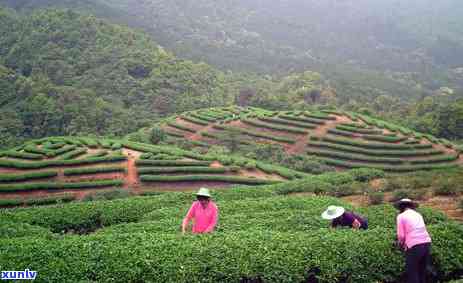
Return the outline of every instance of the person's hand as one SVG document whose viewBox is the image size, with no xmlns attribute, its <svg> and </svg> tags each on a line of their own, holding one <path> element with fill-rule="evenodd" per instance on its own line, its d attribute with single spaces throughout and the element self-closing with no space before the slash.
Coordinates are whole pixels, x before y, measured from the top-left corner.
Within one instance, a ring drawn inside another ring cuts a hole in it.
<svg viewBox="0 0 463 283">
<path fill-rule="evenodd" d="M 361 225 L 361 223 L 356 219 L 354 220 L 352 225 L 354 229 L 360 229 Z"/>
</svg>

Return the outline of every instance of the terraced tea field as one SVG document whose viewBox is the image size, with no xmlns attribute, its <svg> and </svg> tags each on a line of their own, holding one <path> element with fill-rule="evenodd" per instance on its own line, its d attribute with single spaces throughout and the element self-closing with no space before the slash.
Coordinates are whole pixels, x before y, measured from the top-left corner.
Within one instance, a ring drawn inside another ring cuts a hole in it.
<svg viewBox="0 0 463 283">
<path fill-rule="evenodd" d="M 243 158 L 203 155 L 170 147 L 164 147 L 124 141 L 78 137 L 55 137 L 30 142 L 14 149 L 0 153 L 0 198 L 4 207 L 24 204 L 49 203 L 79 199 L 91 192 L 121 188 L 137 194 L 147 190 L 166 191 L 193 190 L 203 186 L 225 188 L 233 184 L 257 185 L 277 183 L 285 180 L 304 177 L 305 174 Z"/>
<path fill-rule="evenodd" d="M 459 154 L 457 147 L 448 140 L 438 139 L 430 135 L 418 133 L 412 130 L 356 113 L 331 111 L 310 112 L 304 111 L 296 111 L 276 112 L 255 108 L 227 107 L 229 108 L 213 108 L 189 112 L 168 119 L 159 125 L 167 134 L 172 142 L 183 140 L 191 141 L 195 146 L 205 147 L 232 139 L 241 144 L 262 143 L 270 143 L 282 145 L 288 153 L 315 156 L 330 165 L 340 168 L 358 168 L 363 167 L 380 169 L 395 172 L 405 172 L 434 169 L 451 168 L 463 163 L 463 159 Z"/>
</svg>

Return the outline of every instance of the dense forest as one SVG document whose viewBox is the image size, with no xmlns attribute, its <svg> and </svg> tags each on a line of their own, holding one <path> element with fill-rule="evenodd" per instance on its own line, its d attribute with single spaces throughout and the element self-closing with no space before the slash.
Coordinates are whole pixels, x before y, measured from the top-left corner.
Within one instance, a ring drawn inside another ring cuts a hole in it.
<svg viewBox="0 0 463 283">
<path fill-rule="evenodd" d="M 125 0 L 111 1 L 1 0 L 7 8 L 0 9 L 0 138 L 0 148 L 20 143 L 24 139 L 55 135 L 97 135 L 122 136 L 169 114 L 206 107 L 236 104 L 277 110 L 288 109 L 310 109 L 317 105 L 335 106 L 381 117 L 416 129 L 450 139 L 463 139 L 463 56 L 462 29 L 457 16 L 463 5 L 454 1 L 400 3 L 396 1 L 380 1 L 376 3 L 385 9 L 373 9 L 367 2 L 337 1 L 271 1 L 141 1 Z M 438 17 L 438 11 L 452 7 L 446 17 Z"/>
</svg>

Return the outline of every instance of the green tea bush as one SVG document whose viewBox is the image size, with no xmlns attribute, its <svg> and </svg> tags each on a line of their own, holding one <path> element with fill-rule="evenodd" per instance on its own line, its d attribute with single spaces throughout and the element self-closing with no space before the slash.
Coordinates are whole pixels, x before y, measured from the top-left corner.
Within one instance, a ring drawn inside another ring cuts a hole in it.
<svg viewBox="0 0 463 283">
<path fill-rule="evenodd" d="M 298 128 L 283 126 L 267 123 L 258 121 L 258 120 L 243 119 L 240 121 L 244 123 L 256 127 L 263 128 L 285 132 L 297 134 L 306 134 L 307 132 L 306 130 Z"/>
<path fill-rule="evenodd" d="M 378 142 L 395 143 L 402 142 L 408 139 L 407 138 L 407 137 L 390 136 L 384 135 L 374 135 L 371 134 L 367 135 L 363 135 L 363 138 L 367 140 L 378 141 Z"/>
<path fill-rule="evenodd" d="M 185 120 L 194 124 L 195 124 L 202 126 L 206 126 L 210 124 L 208 123 L 210 122 L 199 119 L 193 117 L 188 115 L 189 114 L 186 114 L 181 116 L 181 118 Z"/>
<path fill-rule="evenodd" d="M 7 152 L 3 152 L 4 156 L 21 159 L 38 160 L 43 159 L 43 155 L 39 154 L 29 153 L 25 152 L 11 151 L 5 151 Z"/>
<path fill-rule="evenodd" d="M 136 163 L 137 166 L 169 166 L 173 167 L 182 166 L 208 166 L 212 163 L 209 161 L 193 161 L 173 160 L 137 160 Z"/>
<path fill-rule="evenodd" d="M 188 175 L 170 176 L 148 175 L 142 175 L 140 178 L 141 181 L 146 182 L 184 182 L 205 181 L 224 182 L 228 183 L 243 184 L 255 185 L 268 184 L 278 183 L 280 181 L 267 180 L 250 178 L 238 177 L 234 176 L 214 175 Z"/>
<path fill-rule="evenodd" d="M 37 179 L 52 178 L 57 176 L 58 175 L 57 171 L 44 171 L 40 172 L 27 173 L 19 174 L 0 174 L 0 182 L 12 182 L 25 181 Z"/>
<path fill-rule="evenodd" d="M 77 157 L 87 153 L 87 149 L 78 149 L 71 151 L 60 156 L 60 159 L 63 160 L 68 160 L 73 159 Z"/>
<path fill-rule="evenodd" d="M 261 131 L 257 131 L 241 128 L 228 126 L 218 125 L 214 125 L 214 128 L 221 130 L 230 131 L 234 131 L 241 134 L 248 135 L 254 137 L 266 139 L 285 143 L 292 143 L 290 144 L 296 143 L 294 139 L 288 137 L 278 136 L 268 133 L 264 133 Z"/>
<path fill-rule="evenodd" d="M 191 133 L 195 133 L 196 131 L 196 130 L 183 125 L 179 124 L 175 122 L 168 122 L 167 125 L 171 127 L 175 128 L 179 130 L 186 131 Z"/>
<path fill-rule="evenodd" d="M 141 175 L 150 174 L 157 174 L 180 173 L 205 173 L 212 174 L 210 173 L 222 174 L 233 171 L 237 171 L 240 167 L 221 167 L 217 168 L 213 167 L 192 166 L 183 166 L 181 167 L 147 167 L 139 168 L 137 172 Z"/>
<path fill-rule="evenodd" d="M 288 120 L 278 118 L 274 118 L 262 117 L 258 119 L 265 122 L 266 122 L 284 125 L 299 128 L 310 129 L 314 129 L 318 126 L 310 123 L 306 123 Z"/>
<path fill-rule="evenodd" d="M 304 124 L 316 126 L 321 125 L 323 125 L 327 122 L 324 120 L 317 119 L 311 118 L 307 118 L 294 116 L 281 114 L 277 117 L 286 120 L 301 122 L 305 123 Z"/>
<path fill-rule="evenodd" d="M 0 185 L 0 192 L 18 192 L 22 191 L 43 190 L 52 190 L 75 189 L 95 188 L 104 187 L 112 187 L 121 186 L 124 182 L 121 180 L 102 180 L 98 181 L 85 182 L 67 183 L 30 183 L 7 185 Z"/>
<path fill-rule="evenodd" d="M 356 133 L 368 135 L 377 135 L 382 133 L 382 131 L 381 130 L 365 128 L 358 127 L 354 127 L 349 125 L 342 124 L 344 125 L 338 125 L 337 124 L 336 129 L 343 131 L 346 131 Z"/>
<path fill-rule="evenodd" d="M 79 175 L 94 174 L 104 173 L 121 172 L 125 172 L 125 167 L 117 166 L 111 166 L 109 167 L 98 167 L 84 168 L 66 169 L 63 171 L 65 176 Z"/>
<path fill-rule="evenodd" d="M 372 192 L 368 194 L 369 204 L 372 205 L 378 205 L 383 203 L 384 201 L 384 193 L 382 192 Z"/>
<path fill-rule="evenodd" d="M 347 152 L 363 154 L 368 155 L 390 157 L 414 157 L 423 156 L 438 155 L 444 153 L 441 151 L 436 149 L 414 150 L 404 150 L 400 149 L 394 150 L 367 149 L 354 146 L 338 144 L 329 142 L 319 142 L 320 138 L 318 137 L 312 136 L 309 141 L 309 145 L 313 147 L 320 147 Z"/>
<path fill-rule="evenodd" d="M 121 199 L 130 197 L 132 195 L 129 190 L 121 189 L 113 189 L 115 190 L 108 191 L 104 191 L 87 194 L 86 194 L 82 200 L 82 201 L 86 202 L 87 201 L 93 201 L 108 200 Z"/>
</svg>

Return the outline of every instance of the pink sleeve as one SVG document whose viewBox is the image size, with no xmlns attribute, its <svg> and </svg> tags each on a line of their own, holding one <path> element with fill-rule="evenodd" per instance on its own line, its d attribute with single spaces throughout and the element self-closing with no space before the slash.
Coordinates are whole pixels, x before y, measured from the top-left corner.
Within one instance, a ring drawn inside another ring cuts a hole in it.
<svg viewBox="0 0 463 283">
<path fill-rule="evenodd" d="M 218 219 L 218 209 L 216 205 L 214 203 L 212 207 L 213 211 L 213 214 L 209 224 L 205 232 L 208 233 L 213 231 L 217 223 Z"/>
<path fill-rule="evenodd" d="M 184 226 L 188 224 L 188 223 L 194 216 L 196 208 L 196 202 L 193 202 L 193 203 L 187 213 L 183 221 L 183 224 Z"/>
<path fill-rule="evenodd" d="M 405 234 L 404 221 L 405 221 L 400 215 L 398 216 L 397 217 L 397 238 L 400 244 L 403 245 L 405 242 Z"/>
</svg>

